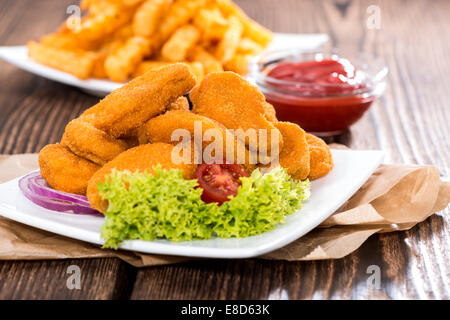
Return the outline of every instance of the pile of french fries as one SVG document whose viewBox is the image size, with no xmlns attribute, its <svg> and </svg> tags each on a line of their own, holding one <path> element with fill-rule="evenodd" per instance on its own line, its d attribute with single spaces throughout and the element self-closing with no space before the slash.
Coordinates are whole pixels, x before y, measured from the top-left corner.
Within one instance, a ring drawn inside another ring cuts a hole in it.
<svg viewBox="0 0 450 320">
<path fill-rule="evenodd" d="M 152 69 L 169 63 L 184 62 L 188 64 L 200 82 L 207 73 L 226 70 L 233 71 L 242 75 L 246 75 L 249 60 L 263 50 L 273 38 L 271 32 L 251 19 L 235 4 L 229 0 L 82 0 L 81 7 L 85 15 L 76 23 L 64 23 L 58 32 L 42 37 L 39 42 L 32 41 L 28 43 L 29 57 L 38 62 L 74 75 L 82 79 L 91 78 L 108 78 L 117 82 L 123 82 L 140 75 Z"/>
</svg>

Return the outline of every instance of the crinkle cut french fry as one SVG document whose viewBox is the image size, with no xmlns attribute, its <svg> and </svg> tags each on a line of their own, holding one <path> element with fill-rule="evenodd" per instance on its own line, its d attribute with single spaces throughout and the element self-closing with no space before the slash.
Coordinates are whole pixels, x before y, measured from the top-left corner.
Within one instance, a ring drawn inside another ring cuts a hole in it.
<svg viewBox="0 0 450 320">
<path fill-rule="evenodd" d="M 141 62 L 133 74 L 133 77 L 137 77 L 142 75 L 147 72 L 154 69 L 170 64 L 170 62 L 150 60 L 146 60 L 146 61 Z M 192 62 L 190 63 L 186 63 L 190 68 L 191 72 L 196 76 L 197 83 L 201 82 L 204 76 L 204 69 L 203 65 L 199 62 Z"/>
<path fill-rule="evenodd" d="M 28 53 L 31 59 L 43 64 L 66 72 L 74 75 L 82 79 L 85 79 L 89 77 L 93 68 L 96 55 L 93 53 L 80 50 L 75 51 L 62 49 L 48 46 L 32 41 L 28 43 Z"/>
<path fill-rule="evenodd" d="M 233 58 L 237 49 L 243 30 L 242 24 L 239 18 L 235 16 L 229 16 L 229 23 L 228 27 L 216 50 L 216 56 L 221 63 L 225 63 Z"/>
<path fill-rule="evenodd" d="M 159 33 L 163 42 L 170 37 L 170 36 L 178 27 L 187 23 L 195 14 L 200 8 L 206 4 L 206 0 L 178 0 L 171 6 L 165 18 L 162 22 L 160 28 Z"/>
<path fill-rule="evenodd" d="M 105 61 L 107 56 L 119 49 L 129 38 L 133 36 L 131 25 L 126 25 L 113 32 L 113 34 L 100 46 L 96 52 L 98 57 L 95 60 L 94 67 L 92 73 L 92 77 L 97 78 L 108 78 L 105 68 Z"/>
<path fill-rule="evenodd" d="M 190 25 L 185 25 L 177 30 L 169 39 L 163 46 L 161 50 L 162 57 L 167 61 L 173 62 L 177 62 L 185 60 L 188 50 L 199 40 L 200 34 L 198 30 L 194 26 Z"/>
<path fill-rule="evenodd" d="M 263 51 L 264 47 L 259 44 L 251 39 L 247 37 L 243 37 L 245 38 L 241 38 L 238 46 L 237 51 L 240 54 L 245 54 L 256 55 Z"/>
<path fill-rule="evenodd" d="M 236 54 L 233 58 L 224 64 L 224 69 L 227 71 L 232 71 L 241 75 L 247 75 L 248 71 L 248 67 L 250 60 L 253 56 L 254 55 L 248 54 Z"/>
<path fill-rule="evenodd" d="M 94 66 L 92 72 L 92 77 L 97 78 L 107 78 L 108 76 L 105 69 L 105 61 L 108 56 L 109 55 L 119 49 L 120 45 L 121 47 L 126 40 L 118 36 L 117 39 L 110 42 L 106 42 L 97 52 L 97 58 L 95 59 Z"/>
<path fill-rule="evenodd" d="M 134 34 L 148 37 L 154 34 L 157 29 L 160 22 L 162 18 L 170 6 L 171 2 L 170 0 L 147 0 L 138 8 L 133 18 L 132 26 Z"/>
<path fill-rule="evenodd" d="M 44 46 L 61 50 L 66 54 L 82 60 L 84 64 L 81 71 L 67 71 L 73 73 L 78 73 L 85 77 L 86 71 L 82 70 L 93 61 L 90 76 L 98 78 L 109 78 L 114 81 L 126 81 L 129 77 L 142 74 L 150 67 L 145 63 L 139 64 L 146 58 L 168 62 L 184 62 L 190 65 L 199 80 L 209 73 L 230 70 L 244 74 L 246 70 L 245 62 L 252 55 L 259 54 L 271 38 L 271 33 L 251 20 L 243 11 L 230 0 L 82 0 L 80 6 L 86 13 L 79 26 L 73 29 L 71 24 L 63 23 L 58 32 L 43 37 L 40 42 Z M 63 67 L 58 61 L 51 64 L 62 70 L 77 69 L 69 64 Z M 89 59 L 84 58 L 86 52 L 90 52 Z"/>
<path fill-rule="evenodd" d="M 137 77 L 140 76 L 149 71 L 166 65 L 171 63 L 162 61 L 147 60 L 140 63 L 133 74 L 133 77 Z"/>
<path fill-rule="evenodd" d="M 121 27 L 112 33 L 105 42 L 107 43 L 109 42 L 113 42 L 117 40 L 125 40 L 133 36 L 134 35 L 133 32 L 132 28 L 130 24 L 128 24 Z"/>
<path fill-rule="evenodd" d="M 190 68 L 192 72 L 195 76 L 198 84 L 199 83 L 203 80 L 205 74 L 203 65 L 199 62 L 190 62 L 192 63 L 187 63 Z"/>
<path fill-rule="evenodd" d="M 194 25 L 201 31 L 203 36 L 207 39 L 220 39 L 223 35 L 227 29 L 228 23 L 218 8 L 213 8 L 209 9 L 205 8 L 205 9 L 200 10 L 193 20 Z"/>
<path fill-rule="evenodd" d="M 150 54 L 150 49 L 151 47 L 150 40 L 146 38 L 138 36 L 134 36 L 128 40 L 114 52 L 107 57 L 104 65 L 106 74 L 114 81 L 121 82 L 126 81 L 128 78 L 134 71 L 137 65 L 142 61 L 144 57 Z"/>
<path fill-rule="evenodd" d="M 99 6 L 107 6 L 112 4 L 117 5 L 119 5 L 125 7 L 130 7 L 135 6 L 144 1 L 142 0 L 82 0 L 80 6 L 81 10 L 92 10 L 94 7 Z"/>
<path fill-rule="evenodd" d="M 220 9 L 227 14 L 236 15 L 241 21 L 243 25 L 244 29 L 244 36 L 247 36 L 258 43 L 264 46 L 268 45 L 272 40 L 272 35 L 271 31 L 262 26 L 248 17 L 245 12 L 230 0 L 215 0 Z"/>
<path fill-rule="evenodd" d="M 207 74 L 213 72 L 218 72 L 223 71 L 223 68 L 221 63 L 211 54 L 201 47 L 200 46 L 196 46 L 192 48 L 188 54 L 188 58 L 192 61 L 200 62 L 203 65 L 204 69 L 204 73 Z"/>
<path fill-rule="evenodd" d="M 81 42 L 71 34 L 69 34 L 58 32 L 59 33 L 54 33 L 43 36 L 40 40 L 40 43 L 44 45 L 62 49 L 72 50 L 75 49 L 87 49 L 88 46 Z"/>
<path fill-rule="evenodd" d="M 74 35 L 82 41 L 98 41 L 109 35 L 120 27 L 127 23 L 131 18 L 132 10 L 126 10 L 117 6 L 107 6 L 100 14 L 87 17 L 81 21 L 81 25 L 73 30 Z"/>
</svg>

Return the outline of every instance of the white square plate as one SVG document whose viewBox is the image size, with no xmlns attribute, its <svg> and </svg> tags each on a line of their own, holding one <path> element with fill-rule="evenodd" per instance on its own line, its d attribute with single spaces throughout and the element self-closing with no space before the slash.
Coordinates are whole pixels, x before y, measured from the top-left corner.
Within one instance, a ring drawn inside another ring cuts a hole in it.
<svg viewBox="0 0 450 320">
<path fill-rule="evenodd" d="M 107 80 L 90 79 L 84 80 L 79 79 L 72 75 L 35 62 L 28 57 L 26 46 L 6 46 L 0 48 L 0 58 L 24 70 L 49 79 L 66 84 L 77 87 L 97 96 L 104 96 L 124 84 Z M 306 50 L 311 50 L 316 49 L 323 45 L 328 39 L 327 34 L 300 34 L 274 33 L 274 38 L 266 50 L 292 48 L 298 48 Z"/>
<path fill-rule="evenodd" d="M 382 151 L 332 150 L 335 166 L 328 175 L 311 183 L 311 196 L 302 209 L 286 218 L 286 223 L 279 225 L 271 231 L 257 236 L 238 239 L 234 238 L 230 239 L 213 238 L 209 240 L 202 240 L 179 242 L 173 242 L 166 240 L 145 241 L 137 240 L 125 241 L 119 248 L 147 253 L 213 258 L 245 258 L 258 256 L 282 247 L 299 238 L 317 226 L 334 212 L 354 194 L 371 175 L 381 162 L 383 157 Z M 96 244 L 104 244 L 100 236 L 100 229 L 105 218 L 101 217 L 63 213 L 45 209 L 36 205 L 23 196 L 18 187 L 18 178 L 0 185 L 0 215 L 18 222 L 58 234 Z"/>
</svg>

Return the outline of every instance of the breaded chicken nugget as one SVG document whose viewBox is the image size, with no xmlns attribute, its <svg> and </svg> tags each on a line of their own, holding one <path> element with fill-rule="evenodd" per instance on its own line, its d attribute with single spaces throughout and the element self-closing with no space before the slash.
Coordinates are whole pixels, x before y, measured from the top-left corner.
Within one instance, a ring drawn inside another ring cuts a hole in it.
<svg viewBox="0 0 450 320">
<path fill-rule="evenodd" d="M 278 120 L 276 117 L 276 112 L 274 108 L 271 103 L 266 102 L 266 103 L 264 106 L 265 113 L 264 114 L 266 119 L 271 122 L 277 122 Z"/>
<path fill-rule="evenodd" d="M 287 173 L 296 179 L 303 180 L 308 177 L 310 170 L 310 154 L 308 144 L 305 137 L 305 132 L 298 125 L 288 122 L 276 122 L 274 124 L 281 133 L 284 143 L 283 148 L 280 153 L 279 160 L 281 166 L 287 169 Z"/>
<path fill-rule="evenodd" d="M 85 121 L 81 118 L 77 118 L 68 123 L 65 129 L 61 142 L 61 144 L 69 147 L 72 152 L 79 156 L 87 159 L 97 164 L 102 165 L 111 160 L 128 148 L 127 142 L 122 140 L 113 138 L 104 132 L 96 128 L 91 124 Z"/>
<path fill-rule="evenodd" d="M 69 148 L 60 144 L 51 144 L 44 147 L 39 154 L 39 164 L 42 177 L 46 180 L 49 185 L 56 190 L 83 195 L 86 194 L 87 185 L 89 180 L 100 167 L 100 166 L 90 161 L 77 156 L 71 152 Z"/>
<path fill-rule="evenodd" d="M 96 105 L 85 111 L 81 116 L 100 130 L 105 132 L 111 136 L 117 138 L 123 136 L 128 136 L 136 128 L 140 127 L 149 119 L 161 113 L 173 102 L 179 97 L 187 93 L 196 83 L 195 77 L 192 73 L 187 65 L 180 63 L 165 66 L 148 72 L 141 76 L 136 78 L 107 96 Z"/>
<path fill-rule="evenodd" d="M 189 106 L 189 102 L 185 96 L 180 96 L 182 97 L 177 98 L 174 102 L 169 105 L 167 109 L 168 111 L 173 110 L 182 110 L 189 111 L 190 107 Z"/>
<path fill-rule="evenodd" d="M 196 164 L 174 164 L 172 161 L 172 151 L 174 148 L 172 145 L 164 143 L 155 143 L 153 144 L 146 144 L 129 149 L 121 154 L 111 161 L 106 164 L 98 171 L 92 177 L 89 181 L 87 191 L 87 195 L 92 207 L 102 212 L 106 211 L 107 207 L 107 201 L 101 199 L 101 197 L 98 193 L 97 184 L 105 181 L 105 176 L 111 173 L 113 169 L 120 171 L 127 170 L 131 172 L 144 172 L 153 173 L 153 167 L 160 164 L 163 169 L 180 169 L 183 173 L 183 177 L 186 179 L 191 179 L 195 176 Z"/>
<path fill-rule="evenodd" d="M 227 129 L 217 122 L 206 117 L 184 110 L 173 110 L 151 119 L 143 126 L 140 132 L 139 139 L 140 143 L 150 143 L 161 142 L 173 144 L 178 144 L 181 139 L 179 136 L 174 136 L 175 140 L 172 140 L 172 135 L 176 130 L 181 129 L 188 130 L 192 142 L 196 139 L 200 139 L 201 147 L 202 151 L 211 151 L 211 156 L 214 157 L 215 153 L 213 142 L 217 138 L 222 140 L 222 152 L 224 159 L 227 155 L 227 152 L 231 152 L 227 159 L 230 160 L 231 156 L 234 155 L 233 159 L 234 163 L 244 164 L 248 170 L 253 170 L 254 166 L 250 165 L 250 157 L 248 151 L 243 144 L 234 137 Z M 208 161 L 209 154 L 203 153 L 203 160 Z"/>
<path fill-rule="evenodd" d="M 209 129 L 216 129 L 217 125 L 210 119 L 185 110 L 172 110 L 151 119 L 144 125 L 145 130 L 143 131 L 144 135 L 140 135 L 140 143 L 148 143 L 157 142 L 174 143 L 171 138 L 173 132 L 178 129 L 184 129 L 189 131 L 193 139 L 194 135 L 194 130 L 196 125 L 202 131 L 199 131 L 202 138 L 205 131 Z"/>
<path fill-rule="evenodd" d="M 251 151 L 259 150 L 257 151 L 266 150 L 270 155 L 272 134 L 275 134 L 278 139 L 274 139 L 278 144 L 280 151 L 282 147 L 282 138 L 278 131 L 272 123 L 268 121 L 266 114 L 273 120 L 273 115 L 268 112 L 268 105 L 263 94 L 255 87 L 238 75 L 232 72 L 218 72 L 207 75 L 200 85 L 196 86 L 190 93 L 190 99 L 193 104 L 193 112 L 207 117 L 217 121 L 229 129 L 241 129 L 245 131 L 249 129 L 255 130 L 259 134 L 258 129 L 267 129 L 267 139 L 259 139 L 257 146 L 249 145 L 249 140 L 247 137 L 245 142 Z"/>
<path fill-rule="evenodd" d="M 333 162 L 332 155 L 330 149 L 326 143 L 321 139 L 311 134 L 306 133 L 306 139 L 309 146 L 310 154 L 310 168 L 309 179 L 313 180 L 324 176 L 330 172 L 333 167 Z"/>
</svg>

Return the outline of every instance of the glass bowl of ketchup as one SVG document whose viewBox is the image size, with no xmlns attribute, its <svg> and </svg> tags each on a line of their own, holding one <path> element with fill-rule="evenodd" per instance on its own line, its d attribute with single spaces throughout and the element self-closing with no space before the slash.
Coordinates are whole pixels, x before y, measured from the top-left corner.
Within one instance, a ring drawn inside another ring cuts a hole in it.
<svg viewBox="0 0 450 320">
<path fill-rule="evenodd" d="M 371 105 L 375 99 L 383 93 L 386 86 L 386 77 L 388 69 L 384 62 L 368 54 L 362 54 L 352 57 L 342 57 L 335 53 L 317 52 L 308 52 L 291 49 L 274 51 L 269 51 L 253 59 L 249 68 L 249 76 L 265 95 L 267 101 L 274 106 L 278 120 L 295 122 L 305 130 L 322 136 L 338 134 L 344 131 L 361 118 Z"/>
</svg>

